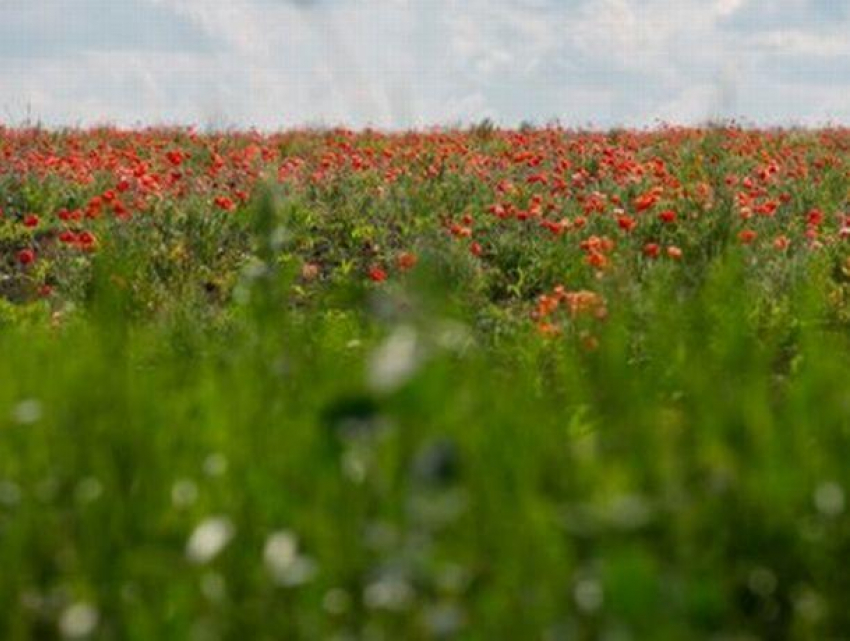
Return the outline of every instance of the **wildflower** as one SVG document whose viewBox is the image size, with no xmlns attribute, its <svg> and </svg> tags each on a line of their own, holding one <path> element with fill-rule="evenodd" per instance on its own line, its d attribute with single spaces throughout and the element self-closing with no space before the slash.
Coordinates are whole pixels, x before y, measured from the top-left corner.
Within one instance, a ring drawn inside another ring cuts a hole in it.
<svg viewBox="0 0 850 641">
<path fill-rule="evenodd" d="M 416 255 L 412 253 L 408 252 L 404 252 L 399 254 L 397 258 L 397 263 L 398 267 L 402 270 L 408 270 L 412 268 L 416 265 L 418 259 Z"/>
<path fill-rule="evenodd" d="M 38 226 L 40 222 L 40 220 L 38 216 L 34 214 L 29 214 L 24 218 L 23 222 L 24 226 L 30 228 L 34 228 Z"/>
<path fill-rule="evenodd" d="M 18 252 L 17 257 L 18 262 L 23 266 L 27 266 L 35 262 L 36 258 L 36 254 L 34 250 L 28 248 L 22 250 Z"/>
<path fill-rule="evenodd" d="M 667 254 L 669 258 L 676 260 L 680 260 L 683 254 L 682 250 L 676 246 L 668 246 L 667 250 Z"/>
<path fill-rule="evenodd" d="M 64 610 L 59 619 L 59 629 L 63 637 L 73 639 L 88 637 L 94 632 L 97 627 L 100 618 L 98 610 L 88 603 L 80 602 L 71 605 Z"/>
<path fill-rule="evenodd" d="M 181 151 L 177 150 L 173 150 L 166 153 L 166 158 L 170 164 L 176 167 L 181 165 L 186 157 Z"/>
<path fill-rule="evenodd" d="M 301 272 L 301 276 L 304 280 L 309 282 L 315 280 L 319 276 L 320 272 L 320 267 L 315 263 L 307 263 L 302 266 Z"/>
<path fill-rule="evenodd" d="M 842 487 L 836 483 L 831 481 L 822 483 L 817 489 L 814 494 L 814 502 L 819 512 L 824 515 L 830 517 L 835 517 L 839 515 L 844 511 L 845 505 L 845 496 Z"/>
<path fill-rule="evenodd" d="M 531 316 L 536 319 L 542 319 L 551 315 L 559 307 L 561 300 L 561 295 L 549 296 L 544 294 L 539 297 L 536 309 Z"/>
<path fill-rule="evenodd" d="M 594 292 L 585 290 L 571 292 L 564 292 L 563 297 L 571 316 L 575 317 L 584 314 L 590 314 L 599 319 L 603 319 L 607 312 L 604 300 L 600 295 Z"/>
<path fill-rule="evenodd" d="M 264 547 L 263 554 L 264 563 L 269 573 L 277 584 L 287 587 L 296 587 L 311 580 L 316 573 L 317 569 L 315 562 L 309 557 L 299 553 L 297 539 L 294 534 L 286 530 L 282 530 L 271 534 L 268 538 Z"/>
<path fill-rule="evenodd" d="M 41 402 L 36 399 L 31 398 L 23 400 L 16 405 L 12 412 L 12 419 L 17 423 L 21 425 L 28 425 L 36 423 L 42 418 L 43 412 L 43 408 Z"/>
<path fill-rule="evenodd" d="M 558 236 L 562 235 L 565 229 L 565 226 L 563 222 L 559 222 L 547 220 L 543 220 L 540 224 L 545 228 L 549 230 L 553 235 Z"/>
<path fill-rule="evenodd" d="M 466 238 L 471 237 L 472 233 L 472 229 L 470 227 L 461 225 L 455 223 L 451 225 L 449 229 L 452 235 L 459 238 Z"/>
<path fill-rule="evenodd" d="M 224 211 L 232 211 L 235 209 L 235 205 L 234 201 L 230 197 L 224 196 L 219 196 L 214 199 L 214 203 L 216 207 Z"/>
<path fill-rule="evenodd" d="M 368 372 L 369 385 L 375 390 L 381 392 L 390 392 L 400 387 L 413 376 L 421 360 L 421 351 L 419 338 L 415 330 L 408 326 L 400 326 L 393 331 L 373 353 L 370 358 Z"/>
<path fill-rule="evenodd" d="M 636 198 L 634 202 L 635 209 L 639 213 L 650 209 L 660 200 L 660 196 L 657 190 L 652 190 Z"/>
<path fill-rule="evenodd" d="M 373 282 L 380 283 L 386 281 L 388 276 L 385 270 L 378 266 L 372 266 L 369 271 L 369 277 Z"/>
<path fill-rule="evenodd" d="M 647 243 L 643 249 L 643 253 L 645 257 L 652 258 L 657 258 L 660 254 L 660 246 L 656 243 Z"/>
<path fill-rule="evenodd" d="M 483 249 L 481 245 L 477 242 L 472 242 L 469 248 L 470 252 L 473 256 L 480 257 L 483 253 Z"/>
<path fill-rule="evenodd" d="M 784 251 L 788 248 L 790 244 L 790 240 L 784 235 L 780 235 L 775 238 L 773 242 L 774 248 L 780 251 Z"/>
<path fill-rule="evenodd" d="M 221 477 L 227 472 L 228 466 L 228 460 L 223 454 L 216 452 L 206 457 L 203 464 L 203 469 L 205 474 L 210 477 Z"/>
<path fill-rule="evenodd" d="M 234 527 L 229 518 L 222 516 L 208 518 L 201 522 L 192 533 L 187 543 L 186 554 L 189 560 L 197 564 L 203 564 L 209 562 L 225 548 L 234 535 Z"/>
<path fill-rule="evenodd" d="M 506 209 L 503 205 L 499 204 L 494 204 L 487 208 L 488 213 L 492 214 L 500 219 L 504 219 L 508 217 L 508 214 Z"/>
<path fill-rule="evenodd" d="M 600 237 L 594 235 L 580 242 L 580 248 L 586 252 L 590 253 L 595 252 L 606 253 L 612 251 L 615 245 L 613 240 L 608 237 Z"/>
<path fill-rule="evenodd" d="M 380 609 L 399 612 L 407 609 L 415 596 L 413 587 L 402 577 L 389 576 L 380 579 L 368 585 L 364 591 L 363 598 L 364 605 L 370 609 Z"/>
<path fill-rule="evenodd" d="M 77 242 L 80 248 L 87 251 L 93 250 L 97 244 L 97 238 L 91 232 L 87 231 L 82 231 L 77 237 Z"/>
<path fill-rule="evenodd" d="M 672 210 L 666 210 L 659 213 L 659 219 L 664 223 L 670 224 L 675 222 L 677 217 L 676 213 Z"/>
<path fill-rule="evenodd" d="M 112 204 L 113 213 L 116 217 L 123 219 L 128 217 L 129 213 L 127 207 L 121 201 L 117 200 Z"/>
<path fill-rule="evenodd" d="M 748 245 L 752 243 L 757 237 L 757 232 L 751 229 L 743 229 L 738 235 L 739 241 L 743 244 Z"/>
<path fill-rule="evenodd" d="M 602 253 L 598 251 L 592 251 L 586 256 L 585 261 L 588 265 L 599 268 L 603 268 L 607 266 L 609 262 L 606 256 Z"/>
<path fill-rule="evenodd" d="M 592 613 L 597 611 L 601 608 L 604 598 L 602 585 L 594 579 L 583 579 L 576 584 L 573 593 L 576 603 L 581 611 L 588 613 Z"/>
<path fill-rule="evenodd" d="M 635 219 L 625 215 L 620 215 L 617 220 L 619 228 L 627 232 L 629 232 L 633 230 L 637 224 L 637 222 Z"/>
<path fill-rule="evenodd" d="M 760 215 L 768 217 L 774 216 L 778 208 L 779 204 L 777 201 L 768 201 L 760 205 L 755 208 L 755 212 Z"/>
<path fill-rule="evenodd" d="M 555 337 L 561 334 L 561 329 L 555 325 L 551 323 L 543 321 L 543 322 L 538 323 L 537 328 L 539 333 L 543 336 L 549 338 Z"/>
</svg>

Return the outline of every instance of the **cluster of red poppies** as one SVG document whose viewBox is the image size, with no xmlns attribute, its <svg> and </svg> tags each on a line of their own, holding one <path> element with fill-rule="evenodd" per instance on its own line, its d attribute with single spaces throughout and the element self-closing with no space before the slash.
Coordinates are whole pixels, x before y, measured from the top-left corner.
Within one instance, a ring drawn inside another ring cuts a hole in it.
<svg viewBox="0 0 850 641">
<path fill-rule="evenodd" d="M 396 197 L 399 192 L 415 193 L 462 184 L 464 195 L 451 198 L 453 210 L 433 211 L 433 225 L 485 263 L 502 233 L 563 243 L 565 260 L 582 261 L 589 269 L 603 272 L 632 259 L 687 261 L 691 241 L 720 217 L 731 217 L 732 238 L 754 250 L 764 247 L 772 251 L 815 250 L 850 238 L 850 213 L 845 208 L 850 132 L 839 129 L 807 132 L 669 128 L 654 131 L 578 132 L 559 129 L 441 131 L 392 134 L 369 131 L 296 131 L 270 135 L 255 133 L 202 134 L 192 129 L 123 131 L 111 129 L 57 132 L 0 128 L 0 189 L 7 193 L 5 219 L 30 230 L 28 245 L 15 247 L 19 265 L 30 267 L 50 240 L 76 250 L 93 251 L 108 231 L 102 220 L 127 220 L 191 202 L 213 215 L 240 215 L 259 181 L 275 181 L 311 200 L 342 188 L 368 189 L 374 201 Z M 378 284 L 416 264 L 415 242 L 401 234 L 405 246 L 383 247 L 362 264 L 362 274 Z M 48 197 L 26 197 L 33 183 L 50 192 Z"/>
</svg>

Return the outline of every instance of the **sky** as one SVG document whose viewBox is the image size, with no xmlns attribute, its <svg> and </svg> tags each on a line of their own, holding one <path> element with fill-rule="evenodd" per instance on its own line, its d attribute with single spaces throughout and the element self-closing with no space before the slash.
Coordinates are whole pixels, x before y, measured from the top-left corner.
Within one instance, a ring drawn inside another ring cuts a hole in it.
<svg viewBox="0 0 850 641">
<path fill-rule="evenodd" d="M 850 124 L 850 0 L 0 0 L 0 123 L 38 122 L 50 126 L 112 124 L 124 126 L 169 124 L 268 129 L 336 125 L 398 129 L 474 123 L 488 118 L 503 126 L 557 122 L 570 127 L 654 126 L 660 124 L 693 124 L 712 119 L 734 119 L 753 126 Z"/>
</svg>

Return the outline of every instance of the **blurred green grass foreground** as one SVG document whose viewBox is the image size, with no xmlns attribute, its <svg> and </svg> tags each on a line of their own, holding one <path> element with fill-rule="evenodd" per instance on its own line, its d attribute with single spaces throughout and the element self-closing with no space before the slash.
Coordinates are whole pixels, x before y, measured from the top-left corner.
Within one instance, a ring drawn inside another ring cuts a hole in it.
<svg viewBox="0 0 850 641">
<path fill-rule="evenodd" d="M 790 255 L 740 244 L 732 200 L 720 198 L 669 242 L 686 249 L 682 261 L 654 261 L 641 253 L 642 242 L 615 267 L 598 272 L 582 262 L 583 251 L 516 230 L 490 237 L 480 258 L 422 221 L 426 211 L 484 207 L 461 177 L 446 175 L 427 188 L 410 186 L 395 204 L 370 204 L 353 177 L 322 194 L 276 186 L 258 188 L 238 214 L 198 215 L 165 202 L 161 217 L 99 223 L 97 251 L 78 255 L 43 259 L 22 268 L 15 259 L 23 231 L 9 217 L 0 224 L 4 296 L 0 302 L 0 639 L 672 639 L 838 639 L 850 633 L 850 527 L 846 493 L 850 483 L 850 342 L 845 251 L 838 243 Z M 555 332 L 534 322 L 535 305 L 562 277 L 571 291 L 595 291 L 605 308 L 597 314 L 562 313 Z M 383 229 L 376 252 L 412 250 L 417 264 L 388 278 L 354 278 L 360 234 L 372 227 Z M 820 185 L 793 191 L 795 206 L 842 210 L 847 170 L 837 169 Z M 42 203 L 52 184 L 9 175 L 0 184 L 6 203 Z M 721 151 L 715 185 L 738 159 Z M 304 264 L 335 264 L 334 276 L 318 275 Z M 39 297 L 26 292 L 47 279 L 55 291 Z M 681 151 L 714 142 L 681 142 Z"/>
</svg>

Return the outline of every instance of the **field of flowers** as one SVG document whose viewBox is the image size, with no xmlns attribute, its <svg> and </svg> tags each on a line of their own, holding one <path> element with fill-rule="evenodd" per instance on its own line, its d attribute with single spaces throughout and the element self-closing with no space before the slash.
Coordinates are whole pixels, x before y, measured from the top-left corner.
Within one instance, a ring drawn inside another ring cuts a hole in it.
<svg viewBox="0 0 850 641">
<path fill-rule="evenodd" d="M 555 129 L 501 130 L 486 123 L 470 130 L 399 133 L 330 131 L 201 133 L 191 130 L 0 130 L 0 639 L 807 639 L 842 638 L 850 628 L 850 574 L 841 567 L 850 544 L 850 216 L 850 129 L 754 131 L 735 127 L 588 132 Z"/>
</svg>

